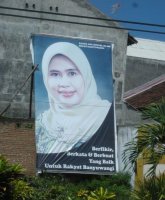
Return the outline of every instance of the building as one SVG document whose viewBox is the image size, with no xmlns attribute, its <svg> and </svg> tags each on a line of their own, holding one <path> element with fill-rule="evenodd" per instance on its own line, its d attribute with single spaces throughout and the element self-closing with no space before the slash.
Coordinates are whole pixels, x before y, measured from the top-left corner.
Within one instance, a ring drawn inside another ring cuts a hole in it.
<svg viewBox="0 0 165 200">
<path fill-rule="evenodd" d="M 31 34 L 48 34 L 91 39 L 108 41 L 114 43 L 113 56 L 113 76 L 115 84 L 115 99 L 116 119 L 118 142 L 118 150 L 119 170 L 122 170 L 123 166 L 121 156 L 124 142 L 128 141 L 136 132 L 135 126 L 141 121 L 140 113 L 125 104 L 122 96 L 126 97 L 129 91 L 144 84 L 149 81 L 151 81 L 164 73 L 165 71 L 163 56 L 153 57 L 152 52 L 164 55 L 164 43 L 154 42 L 158 45 L 158 49 L 150 50 L 157 45 L 150 46 L 153 42 L 139 39 L 135 39 L 129 35 L 127 30 L 119 29 L 115 28 L 120 26 L 115 21 L 107 21 L 99 20 L 99 18 L 103 18 L 107 19 L 105 15 L 92 6 L 85 0 L 51 0 L 47 1 L 27 0 L 22 1 L 14 0 L 13 1 L 5 0 L 0 3 L 1 16 L 0 21 L 0 37 L 1 41 L 0 46 L 0 83 L 1 87 L 0 96 L 0 106 L 1 116 L 0 121 L 1 125 L 0 136 L 0 153 L 6 156 L 12 162 L 19 162 L 26 168 L 28 174 L 35 174 L 35 151 L 34 120 L 34 106 L 33 83 L 31 75 L 32 69 L 32 62 L 30 50 L 30 40 Z M 150 52 L 149 56 L 144 57 L 144 53 L 140 54 L 146 46 Z M 123 98 L 128 104 L 131 99 L 130 98 Z M 81 15 L 91 17 L 89 18 L 78 17 Z M 132 45 L 127 50 L 128 45 Z"/>
</svg>

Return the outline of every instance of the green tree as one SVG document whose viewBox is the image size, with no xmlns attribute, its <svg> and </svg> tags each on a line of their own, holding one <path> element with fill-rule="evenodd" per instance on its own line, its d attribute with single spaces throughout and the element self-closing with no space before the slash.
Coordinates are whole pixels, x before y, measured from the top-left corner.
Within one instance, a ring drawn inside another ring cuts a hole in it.
<svg viewBox="0 0 165 200">
<path fill-rule="evenodd" d="M 142 116 L 143 116 L 145 120 L 150 120 L 145 123 L 141 124 L 137 129 L 137 136 L 130 142 L 126 143 L 125 148 L 123 152 L 123 160 L 125 164 L 127 167 L 129 163 L 135 172 L 136 170 L 136 163 L 139 157 L 145 158 L 146 164 L 152 164 L 147 173 L 147 175 L 151 175 L 154 176 L 156 171 L 156 168 L 159 162 L 165 154 L 165 99 L 162 99 L 160 102 L 151 104 L 142 110 Z"/>
</svg>

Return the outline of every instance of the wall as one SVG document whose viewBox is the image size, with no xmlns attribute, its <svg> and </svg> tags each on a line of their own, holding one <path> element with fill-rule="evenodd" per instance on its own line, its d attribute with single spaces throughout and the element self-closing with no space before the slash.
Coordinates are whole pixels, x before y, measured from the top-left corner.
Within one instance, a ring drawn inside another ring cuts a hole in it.
<svg viewBox="0 0 165 200">
<path fill-rule="evenodd" d="M 42 33 L 46 34 L 59 35 L 108 41 L 114 43 L 113 58 L 113 69 L 115 84 L 116 112 L 117 125 L 122 124 L 123 110 L 122 94 L 124 90 L 123 86 L 125 70 L 126 58 L 127 38 L 128 36 L 127 31 L 117 29 L 98 27 L 60 22 L 57 20 L 62 20 L 86 23 L 91 23 L 114 26 L 118 25 L 113 22 L 108 22 L 63 16 L 55 15 L 52 13 L 60 13 L 99 17 L 106 17 L 96 9 L 88 4 L 86 0 L 49 0 L 45 1 L 31 0 L 1 0 L 0 6 L 14 7 L 26 10 L 22 11 L 5 9 L 0 8 L 1 15 L 0 20 L 0 83 L 1 87 L 0 96 L 0 111 L 2 112 L 9 104 L 13 96 L 25 81 L 32 69 L 32 62 L 30 50 L 30 38 L 31 34 L 37 34 Z M 35 149 L 34 144 L 34 127 L 31 129 L 25 127 L 26 122 L 21 125 L 21 127 L 17 127 L 17 122 L 6 121 L 5 123 L 1 121 L 1 128 L 2 126 L 0 137 L 1 145 L 0 153 L 4 154 L 13 162 L 19 161 L 24 166 L 28 169 L 28 173 L 33 174 L 35 173 L 34 158 L 34 153 Z M 6 117 L 17 119 L 28 119 L 30 115 L 30 99 L 31 79 L 29 79 L 26 84 L 13 100 L 10 107 L 4 115 Z M 50 12 L 53 14 L 36 13 L 32 12 L 36 10 Z M 33 95 L 32 108 L 32 117 L 34 120 L 34 97 Z M 9 15 L 19 15 L 23 17 L 7 16 Z M 37 19 L 31 19 L 31 17 L 39 18 Z M 32 10 L 31 12 L 27 12 L 28 10 Z M 46 19 L 53 19 L 54 21 Z"/>
<path fill-rule="evenodd" d="M 126 75 L 125 84 L 125 91 L 127 91 L 144 84 L 165 73 L 165 61 L 151 59 L 147 58 L 143 58 L 128 56 L 127 59 Z"/>
<path fill-rule="evenodd" d="M 137 38 L 135 39 L 139 42 L 136 44 L 132 45 L 127 48 L 127 55 L 125 75 L 124 88 L 124 92 L 126 92 L 137 87 L 142 85 L 164 74 L 165 74 L 165 42 Z M 139 124 L 143 122 L 141 116 L 141 112 L 140 112 L 129 105 L 123 104 L 122 109 L 123 107 L 123 110 L 122 119 L 120 125 L 118 127 L 118 149 L 119 165 L 119 169 L 123 170 L 123 163 L 121 162 L 122 158 L 122 153 L 124 146 L 125 143 L 129 141 L 135 136 L 136 132 L 136 128 Z M 143 170 L 142 164 L 140 168 L 141 173 Z"/>
<path fill-rule="evenodd" d="M 0 128 L 1 126 L 0 133 L 0 153 L 6 157 L 7 157 L 10 162 L 13 163 L 20 163 L 26 170 L 26 174 L 33 175 L 35 175 L 35 159 L 36 161 L 35 152 L 35 142 L 34 127 L 34 123 L 30 120 L 26 121 L 20 120 L 16 120 L 3 119 L 0 123 Z"/>
<path fill-rule="evenodd" d="M 23 84 L 31 70 L 32 63 L 29 45 L 30 45 L 30 35 L 33 33 L 41 33 L 76 37 L 110 41 L 114 43 L 113 60 L 113 68 L 116 87 L 115 93 L 117 102 L 116 106 L 117 112 L 117 123 L 120 123 L 120 111 L 122 108 L 121 96 L 123 89 L 123 83 L 126 59 L 127 35 L 126 31 L 114 29 L 98 27 L 86 26 L 75 24 L 71 24 L 54 21 L 38 20 L 6 16 L 1 16 L 0 21 L 0 66 L 1 70 L 0 77 L 1 92 L 0 101 L 0 110 L 7 106 L 14 93 L 21 84 Z M 91 7 L 84 1 L 68 1 L 60 0 L 38 1 L 25 0 L 21 2 L 17 0 L 9 1 L 11 0 L 1 1 L 0 5 L 24 9 L 27 3 L 29 7 L 26 10 L 34 9 L 31 7 L 35 4 L 35 10 L 48 11 L 51 5 L 53 8 L 53 14 L 54 12 L 55 6 L 58 7 L 58 12 L 63 13 L 75 14 L 83 13 L 84 16 L 88 16 L 103 17 L 103 15 L 95 9 Z M 30 79 L 23 89 L 14 100 L 10 108 L 6 114 L 7 117 L 22 118 L 28 118 L 29 114 L 30 88 Z M 13 14 L 31 17 L 53 18 L 55 20 L 66 20 L 87 23 L 93 23 L 105 25 L 108 25 L 107 23 L 100 21 L 100 22 L 92 20 L 79 18 L 73 18 L 64 16 L 60 16 L 21 11 L 1 9 L 1 12 L 5 14 Z M 116 26 L 116 24 L 110 22 L 109 25 L 111 25 Z M 34 118 L 34 109 L 32 115 Z"/>
<path fill-rule="evenodd" d="M 165 61 L 161 58 L 164 58 L 164 44 L 159 42 L 145 41 L 141 44 L 141 40 L 137 39 L 140 46 L 133 45 L 127 49 L 127 31 L 117 29 L 97 27 L 75 24 L 58 22 L 57 20 L 62 20 L 87 23 L 91 23 L 114 26 L 118 26 L 116 23 L 93 20 L 55 15 L 53 13 L 60 13 L 99 17 L 106 17 L 96 9 L 92 7 L 84 0 L 49 0 L 45 1 L 31 0 L 1 0 L 0 6 L 5 6 L 18 8 L 28 10 L 26 11 L 19 11 L 0 8 L 0 12 L 8 15 L 10 14 L 30 17 L 28 18 L 1 15 L 0 20 L 0 84 L 1 88 L 0 93 L 0 112 L 8 106 L 14 94 L 21 86 L 25 81 L 32 69 L 32 61 L 30 51 L 30 37 L 32 33 L 36 34 L 41 33 L 84 38 L 109 41 L 114 43 L 113 60 L 113 71 L 115 83 L 116 114 L 118 141 L 118 147 L 119 169 L 123 169 L 122 159 L 121 155 L 125 142 L 129 141 L 134 135 L 136 131 L 135 127 L 141 122 L 141 114 L 122 102 L 122 97 L 125 92 L 149 81 L 165 72 Z M 0 153 L 5 155 L 13 162 L 19 161 L 27 170 L 28 174 L 35 174 L 35 158 L 34 129 L 34 119 L 35 115 L 34 108 L 34 97 L 33 95 L 32 108 L 32 129 L 26 126 L 29 122 L 29 120 L 22 121 L 22 119 L 28 119 L 30 115 L 30 99 L 31 79 L 29 79 L 23 88 L 14 99 L 4 116 L 10 118 L 14 118 L 13 121 L 5 119 L 0 119 L 1 126 L 0 137 Z M 52 12 L 51 15 L 42 13 L 26 12 L 29 10 L 36 10 Z M 55 21 L 43 20 L 43 18 L 56 20 Z M 35 17 L 40 19 L 31 19 L 31 17 Z M 21 121 L 21 126 L 17 126 Z M 126 58 L 126 50 L 128 56 Z"/>
<path fill-rule="evenodd" d="M 165 74 L 165 42 L 137 38 L 135 39 L 139 42 L 138 43 L 128 47 L 127 50 L 126 70 L 125 71 L 124 92 L 126 92 L 137 87 L 142 85 L 164 74 Z M 142 114 L 138 111 L 133 109 L 131 106 L 127 105 L 123 105 L 123 110 L 124 114 L 122 119 L 122 123 L 126 126 L 136 126 L 140 123 L 142 122 L 141 115 Z"/>
</svg>

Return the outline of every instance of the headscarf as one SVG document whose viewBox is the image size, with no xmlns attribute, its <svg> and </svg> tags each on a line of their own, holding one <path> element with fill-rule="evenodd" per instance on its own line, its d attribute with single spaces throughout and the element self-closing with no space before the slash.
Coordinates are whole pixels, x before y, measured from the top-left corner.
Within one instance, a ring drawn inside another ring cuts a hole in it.
<svg viewBox="0 0 165 200">
<path fill-rule="evenodd" d="M 46 50 L 43 56 L 42 62 L 42 66 L 43 78 L 45 86 L 47 90 L 50 108 L 42 114 L 42 123 L 45 128 L 45 133 L 47 138 L 51 138 L 52 141 L 54 141 L 52 145 L 48 144 L 49 148 L 46 148 L 45 153 L 55 153 L 64 152 L 76 147 L 85 142 L 89 140 L 96 132 L 99 128 L 103 122 L 110 108 L 111 103 L 106 100 L 102 100 L 97 93 L 97 88 L 95 80 L 88 59 L 84 53 L 79 47 L 74 44 L 66 42 L 58 42 L 49 46 Z M 56 100 L 51 94 L 48 87 L 48 75 L 49 65 L 51 60 L 54 56 L 59 54 L 65 56 L 73 62 L 80 72 L 84 80 L 85 85 L 85 89 L 84 96 L 80 104 L 74 106 L 69 108 L 60 107 Z"/>
</svg>

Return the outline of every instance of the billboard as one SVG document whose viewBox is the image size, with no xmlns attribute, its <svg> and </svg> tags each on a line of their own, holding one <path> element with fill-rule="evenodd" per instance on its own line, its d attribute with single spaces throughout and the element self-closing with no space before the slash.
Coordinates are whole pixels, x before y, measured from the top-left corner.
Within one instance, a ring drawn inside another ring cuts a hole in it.
<svg viewBox="0 0 165 200">
<path fill-rule="evenodd" d="M 43 35 L 32 35 L 31 49 L 34 65 L 38 65 L 38 69 L 35 73 L 35 130 L 37 158 L 37 170 L 49 172 L 103 174 L 110 174 L 116 172 L 116 148 L 114 108 L 112 69 L 112 44 L 108 42 L 74 38 L 69 38 L 57 36 Z"/>
</svg>

